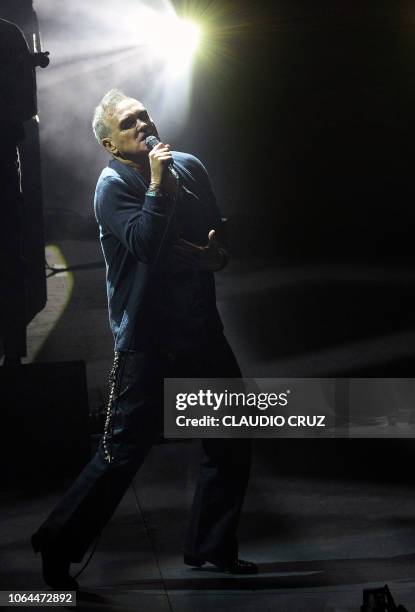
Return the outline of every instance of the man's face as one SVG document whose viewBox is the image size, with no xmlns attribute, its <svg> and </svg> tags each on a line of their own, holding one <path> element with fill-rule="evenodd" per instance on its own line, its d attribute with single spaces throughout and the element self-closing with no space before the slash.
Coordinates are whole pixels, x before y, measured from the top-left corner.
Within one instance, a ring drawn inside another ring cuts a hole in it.
<svg viewBox="0 0 415 612">
<path fill-rule="evenodd" d="M 158 136 L 157 130 L 151 118 L 142 103 L 135 99 L 127 98 L 119 103 L 111 116 L 107 117 L 106 121 L 111 131 L 111 135 L 101 141 L 103 145 L 112 155 L 134 161 L 139 162 L 148 156 L 148 149 L 145 143 L 146 137 L 150 135 Z"/>
</svg>

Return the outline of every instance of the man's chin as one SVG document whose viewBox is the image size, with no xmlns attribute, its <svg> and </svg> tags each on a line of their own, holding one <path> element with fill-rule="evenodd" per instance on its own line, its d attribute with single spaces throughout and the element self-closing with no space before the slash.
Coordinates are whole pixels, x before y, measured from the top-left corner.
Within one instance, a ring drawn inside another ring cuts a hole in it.
<svg viewBox="0 0 415 612">
<path fill-rule="evenodd" d="M 141 164 L 146 161 L 148 160 L 149 150 L 148 150 L 146 145 L 142 144 L 144 145 L 138 149 L 140 150 L 135 151 L 130 154 L 125 156 L 127 158 L 131 161 L 135 163 Z"/>
</svg>

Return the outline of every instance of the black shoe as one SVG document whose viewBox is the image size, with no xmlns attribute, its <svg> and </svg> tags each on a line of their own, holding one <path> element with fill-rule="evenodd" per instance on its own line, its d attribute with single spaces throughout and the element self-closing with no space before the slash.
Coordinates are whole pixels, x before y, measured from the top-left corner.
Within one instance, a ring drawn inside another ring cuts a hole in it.
<svg viewBox="0 0 415 612">
<path fill-rule="evenodd" d="M 241 575 L 256 574 L 258 573 L 258 567 L 255 563 L 239 559 L 223 563 L 221 562 L 197 559 L 193 557 L 185 555 L 184 558 L 184 563 L 194 567 L 202 567 L 207 561 L 216 567 L 217 571 L 228 574 L 237 574 Z"/>
<path fill-rule="evenodd" d="M 32 548 L 36 553 L 40 551 L 42 559 L 42 570 L 44 582 L 52 589 L 66 591 L 78 591 L 79 587 L 78 582 L 69 574 L 70 562 L 63 554 L 59 547 L 48 545 L 49 546 L 42 545 L 38 534 L 34 534 L 31 539 Z"/>
<path fill-rule="evenodd" d="M 247 561 L 241 559 L 237 559 L 233 561 L 224 565 L 217 565 L 218 569 L 228 574 L 241 574 L 239 575 L 258 574 L 258 567 L 255 563 Z"/>
<path fill-rule="evenodd" d="M 184 555 L 184 563 L 187 565 L 195 567 L 202 567 L 206 562 L 207 561 L 202 561 L 188 555 Z"/>
</svg>

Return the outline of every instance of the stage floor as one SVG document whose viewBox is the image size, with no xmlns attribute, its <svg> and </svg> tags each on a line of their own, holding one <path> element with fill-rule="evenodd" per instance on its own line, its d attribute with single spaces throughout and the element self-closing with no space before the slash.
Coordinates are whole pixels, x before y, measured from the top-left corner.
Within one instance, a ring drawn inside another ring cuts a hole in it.
<svg viewBox="0 0 415 612">
<path fill-rule="evenodd" d="M 180 551 L 200 458 L 198 441 L 169 442 L 154 447 L 101 538 L 93 558 L 79 579 L 83 591 L 78 610 L 205 612 L 209 611 L 350 612 L 360 609 L 363 587 L 389 585 L 396 602 L 415 612 L 415 491 L 410 477 L 411 454 L 406 465 L 390 456 L 392 467 L 385 479 L 375 460 L 367 467 L 364 452 L 349 471 L 330 440 L 309 441 L 308 445 L 276 440 L 257 441 L 254 465 L 240 530 L 240 557 L 260 563 L 260 573 L 253 577 L 226 577 L 206 568 L 196 570 L 183 565 Z M 271 263 L 253 259 L 235 262 L 217 278 L 219 305 L 230 340 L 240 361 L 245 376 L 327 376 L 341 373 L 346 366 L 363 367 L 413 356 L 415 340 L 411 318 L 393 316 L 391 303 L 403 313 L 412 311 L 412 301 L 398 301 L 396 291 L 413 291 L 415 272 L 401 267 L 305 266 Z M 49 265 L 77 267 L 73 271 L 53 275 L 48 281 L 48 305 L 29 325 L 29 354 L 26 362 L 86 360 L 90 409 L 97 414 L 106 404 L 108 374 L 112 360 L 112 340 L 108 326 L 105 290 L 105 271 L 98 241 L 60 241 L 59 249 L 47 247 Z M 30 551 L 29 539 L 65 488 L 60 489 L 1 492 L 1 589 L 43 589 L 39 558 Z M 361 322 L 351 311 L 355 298 L 370 287 L 375 296 L 385 295 L 381 311 L 370 317 L 371 303 L 368 297 Z M 351 320 L 344 320 L 336 305 L 343 305 Z M 326 293 L 330 297 L 326 312 L 320 308 Z M 316 298 L 316 290 L 322 291 L 321 300 Z"/>
<path fill-rule="evenodd" d="M 361 604 L 363 588 L 388 584 L 397 602 L 405 605 L 410 612 L 415 611 L 415 548 L 414 491 L 407 485 L 360 482 L 343 479 L 279 477 L 278 466 L 271 467 L 261 452 L 257 452 L 240 530 L 240 557 L 259 562 L 260 574 L 252 577 L 235 577 L 218 574 L 208 567 L 198 570 L 182 565 L 181 548 L 200 457 L 200 449 L 197 441 L 156 444 L 102 535 L 93 558 L 79 579 L 83 592 L 79 597 L 78 609 L 118 612 L 144 610 L 184 612 L 213 611 L 356 612 Z M 44 589 L 40 575 L 40 560 L 30 549 L 29 538 L 60 496 L 64 488 L 46 493 L 1 493 L 1 589 Z M 73 564 L 75 573 L 82 566 Z"/>
</svg>

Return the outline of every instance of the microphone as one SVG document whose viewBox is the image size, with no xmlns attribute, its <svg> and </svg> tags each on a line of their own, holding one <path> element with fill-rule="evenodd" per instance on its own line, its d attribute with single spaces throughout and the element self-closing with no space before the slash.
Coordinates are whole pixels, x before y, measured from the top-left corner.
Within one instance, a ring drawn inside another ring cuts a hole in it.
<svg viewBox="0 0 415 612">
<path fill-rule="evenodd" d="M 152 150 L 156 145 L 160 143 L 160 141 L 156 136 L 152 135 L 151 135 L 147 137 L 146 136 L 145 143 L 149 150 Z M 168 164 L 168 170 L 173 177 L 178 181 L 180 179 L 179 175 L 174 167 L 174 163 L 172 159 Z"/>
</svg>

